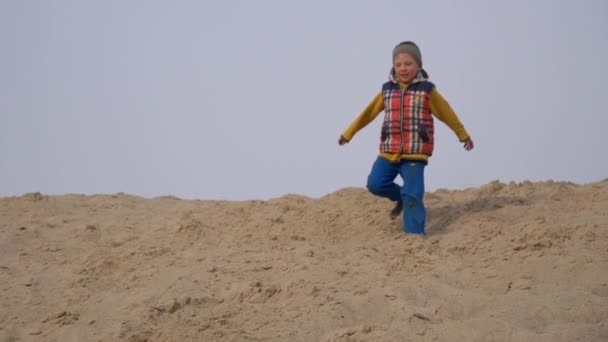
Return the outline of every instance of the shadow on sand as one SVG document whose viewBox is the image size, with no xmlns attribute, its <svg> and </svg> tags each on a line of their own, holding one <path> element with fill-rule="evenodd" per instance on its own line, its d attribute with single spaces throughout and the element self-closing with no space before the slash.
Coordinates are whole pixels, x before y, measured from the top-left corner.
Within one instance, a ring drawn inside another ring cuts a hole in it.
<svg viewBox="0 0 608 342">
<path fill-rule="evenodd" d="M 443 233 L 448 227 L 466 215 L 477 213 L 496 211 L 504 207 L 511 206 L 525 206 L 531 204 L 532 201 L 528 198 L 520 197 L 493 197 L 481 197 L 471 201 L 447 205 L 439 207 L 433 207 L 427 208 L 427 223 L 426 232 L 430 235 L 435 235 Z"/>
</svg>

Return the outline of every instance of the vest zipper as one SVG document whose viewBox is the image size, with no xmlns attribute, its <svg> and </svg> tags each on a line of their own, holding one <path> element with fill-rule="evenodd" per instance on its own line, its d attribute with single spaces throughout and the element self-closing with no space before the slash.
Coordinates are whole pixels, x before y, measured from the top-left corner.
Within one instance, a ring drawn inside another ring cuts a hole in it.
<svg viewBox="0 0 608 342">
<path fill-rule="evenodd" d="M 402 155 L 403 153 L 403 149 L 405 141 L 404 131 L 403 127 L 404 115 L 404 99 L 406 91 L 402 89 L 401 90 L 401 85 L 400 88 L 401 94 L 400 109 L 400 125 L 401 141 L 400 148 L 399 150 Z"/>
</svg>

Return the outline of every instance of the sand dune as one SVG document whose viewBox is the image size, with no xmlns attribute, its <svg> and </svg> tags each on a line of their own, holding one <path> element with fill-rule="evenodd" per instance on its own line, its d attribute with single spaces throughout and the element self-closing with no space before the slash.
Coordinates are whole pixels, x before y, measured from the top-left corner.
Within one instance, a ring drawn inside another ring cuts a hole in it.
<svg viewBox="0 0 608 342">
<path fill-rule="evenodd" d="M 389 203 L 358 188 L 345 189 L 318 199 L 289 195 L 267 201 L 196 201 L 167 197 L 148 199 L 123 194 L 86 196 L 82 195 L 47 196 L 37 193 L 0 199 L 0 341 L 498 341 L 608 341 L 608 180 L 585 185 L 560 182 L 489 183 L 483 187 L 458 191 L 440 190 L 426 195 L 428 237 L 403 235 L 400 222 L 388 219 Z"/>
</svg>

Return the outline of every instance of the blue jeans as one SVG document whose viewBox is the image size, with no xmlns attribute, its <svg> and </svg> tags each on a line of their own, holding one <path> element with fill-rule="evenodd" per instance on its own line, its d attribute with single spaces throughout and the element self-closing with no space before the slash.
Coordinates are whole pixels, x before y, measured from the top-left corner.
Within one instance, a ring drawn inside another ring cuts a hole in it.
<svg viewBox="0 0 608 342">
<path fill-rule="evenodd" d="M 426 210 L 423 203 L 424 191 L 424 170 L 426 163 L 422 161 L 415 161 L 403 160 L 397 163 L 392 163 L 382 157 L 378 157 L 373 165 L 367 181 L 367 188 L 372 194 L 383 197 L 395 202 L 403 201 L 403 225 L 405 233 L 421 234 L 425 233 Z M 394 182 L 398 174 L 403 180 L 403 185 L 402 187 Z"/>
</svg>

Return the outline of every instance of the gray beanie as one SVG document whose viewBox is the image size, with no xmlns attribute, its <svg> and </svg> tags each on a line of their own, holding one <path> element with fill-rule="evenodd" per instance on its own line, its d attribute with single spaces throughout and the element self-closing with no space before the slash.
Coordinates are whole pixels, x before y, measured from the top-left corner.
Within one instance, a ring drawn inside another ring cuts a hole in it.
<svg viewBox="0 0 608 342">
<path fill-rule="evenodd" d="M 420 50 L 418 46 L 414 42 L 410 41 L 406 41 L 398 44 L 394 49 L 392 55 L 394 61 L 397 54 L 402 53 L 406 53 L 410 55 L 417 63 L 422 68 L 422 59 Z"/>
</svg>

